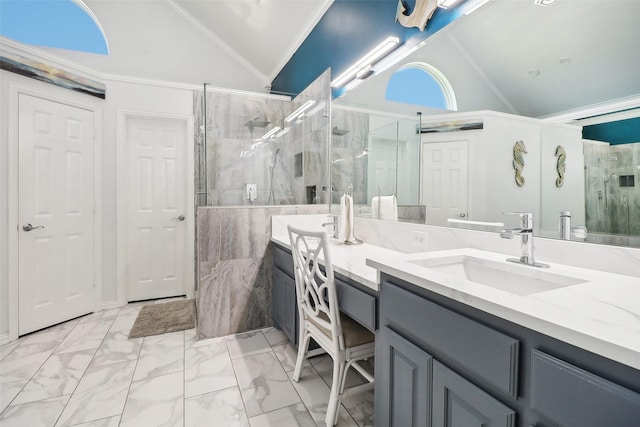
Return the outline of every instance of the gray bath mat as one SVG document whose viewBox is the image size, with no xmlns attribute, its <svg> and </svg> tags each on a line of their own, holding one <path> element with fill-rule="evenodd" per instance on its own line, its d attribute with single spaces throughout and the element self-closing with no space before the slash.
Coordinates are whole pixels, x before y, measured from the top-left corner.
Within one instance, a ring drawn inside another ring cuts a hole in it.
<svg viewBox="0 0 640 427">
<path fill-rule="evenodd" d="M 149 304 L 144 306 L 141 310 L 129 334 L 129 338 L 136 338 L 190 329 L 195 327 L 195 304 L 193 299 L 187 299 L 157 304 Z"/>
</svg>

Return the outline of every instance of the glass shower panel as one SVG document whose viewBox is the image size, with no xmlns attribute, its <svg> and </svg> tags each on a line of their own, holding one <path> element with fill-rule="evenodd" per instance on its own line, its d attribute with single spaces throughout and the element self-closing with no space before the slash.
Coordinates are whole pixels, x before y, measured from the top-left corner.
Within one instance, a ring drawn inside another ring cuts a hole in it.
<svg viewBox="0 0 640 427">
<path fill-rule="evenodd" d="M 241 94 L 207 89 L 205 99 L 202 91 L 196 91 L 194 98 L 195 124 L 195 148 L 196 170 L 195 179 L 197 206 L 259 206 L 327 203 L 329 198 L 323 197 L 323 189 L 327 187 L 327 168 L 329 147 L 329 74 L 325 73 L 294 99 L 284 96 Z"/>
</svg>

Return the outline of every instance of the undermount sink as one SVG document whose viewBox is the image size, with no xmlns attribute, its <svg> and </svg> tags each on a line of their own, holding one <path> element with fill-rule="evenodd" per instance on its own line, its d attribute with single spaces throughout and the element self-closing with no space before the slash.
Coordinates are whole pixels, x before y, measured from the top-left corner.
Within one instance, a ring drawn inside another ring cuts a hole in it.
<svg viewBox="0 0 640 427">
<path fill-rule="evenodd" d="M 456 255 L 443 257 L 408 261 L 410 263 L 431 269 L 457 278 L 474 282 L 522 296 L 543 292 L 587 282 L 586 280 L 558 274 L 532 267 L 504 262 L 504 263 L 467 255 Z"/>
</svg>

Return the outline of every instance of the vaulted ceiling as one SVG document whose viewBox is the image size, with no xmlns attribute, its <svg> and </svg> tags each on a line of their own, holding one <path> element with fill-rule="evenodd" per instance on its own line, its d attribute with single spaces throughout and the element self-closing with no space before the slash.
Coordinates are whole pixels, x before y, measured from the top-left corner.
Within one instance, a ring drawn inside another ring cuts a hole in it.
<svg viewBox="0 0 640 427">
<path fill-rule="evenodd" d="M 104 73 L 152 79 L 199 84 L 207 82 L 215 86 L 249 90 L 266 91 L 275 76 L 291 57 L 331 4 L 333 0 L 131 0 L 122 1 L 84 0 L 85 4 L 95 13 L 103 28 L 109 43 L 110 55 L 106 56 L 50 48 L 46 49 L 59 56 Z"/>
</svg>

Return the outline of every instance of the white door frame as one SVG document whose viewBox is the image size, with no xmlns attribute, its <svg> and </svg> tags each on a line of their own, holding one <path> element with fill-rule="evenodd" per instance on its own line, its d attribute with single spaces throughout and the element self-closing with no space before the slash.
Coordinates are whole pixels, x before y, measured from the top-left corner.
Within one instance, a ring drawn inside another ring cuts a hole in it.
<svg viewBox="0 0 640 427">
<path fill-rule="evenodd" d="M 127 172 L 126 168 L 127 138 L 127 119 L 132 118 L 166 119 L 179 120 L 185 123 L 186 129 L 186 143 L 190 145 L 194 140 L 194 120 L 193 115 L 186 115 L 130 110 L 118 110 L 117 117 L 117 166 L 116 170 L 117 176 L 117 268 L 117 300 L 119 305 L 127 304 L 127 291 L 126 282 L 127 272 L 126 245 L 127 215 L 126 208 L 127 195 L 126 191 L 128 187 L 125 179 Z M 187 257 L 187 263 L 185 267 L 186 282 L 191 284 L 190 288 L 185 282 L 185 292 L 188 298 L 194 297 L 195 276 L 195 232 L 194 183 L 195 179 L 194 150 L 187 148 L 185 160 L 186 164 L 185 172 L 187 176 L 187 185 L 185 189 L 187 196 L 185 225 L 187 229 L 187 236 L 186 247 L 190 250 L 194 250 L 192 256 Z"/>
<path fill-rule="evenodd" d="M 97 102 L 91 103 L 79 95 L 75 97 L 69 95 L 66 90 L 53 87 L 49 88 L 37 88 L 20 83 L 9 82 L 8 157 L 8 260 L 8 277 L 9 281 L 8 292 L 9 341 L 18 338 L 19 316 L 18 310 L 19 302 L 19 261 L 18 257 L 19 233 L 19 159 L 18 155 L 19 95 L 27 95 L 91 111 L 94 117 L 94 163 L 93 167 L 94 175 L 94 268 L 93 272 L 95 292 L 94 311 L 101 310 L 102 280 L 102 152 L 102 108 Z"/>
</svg>

